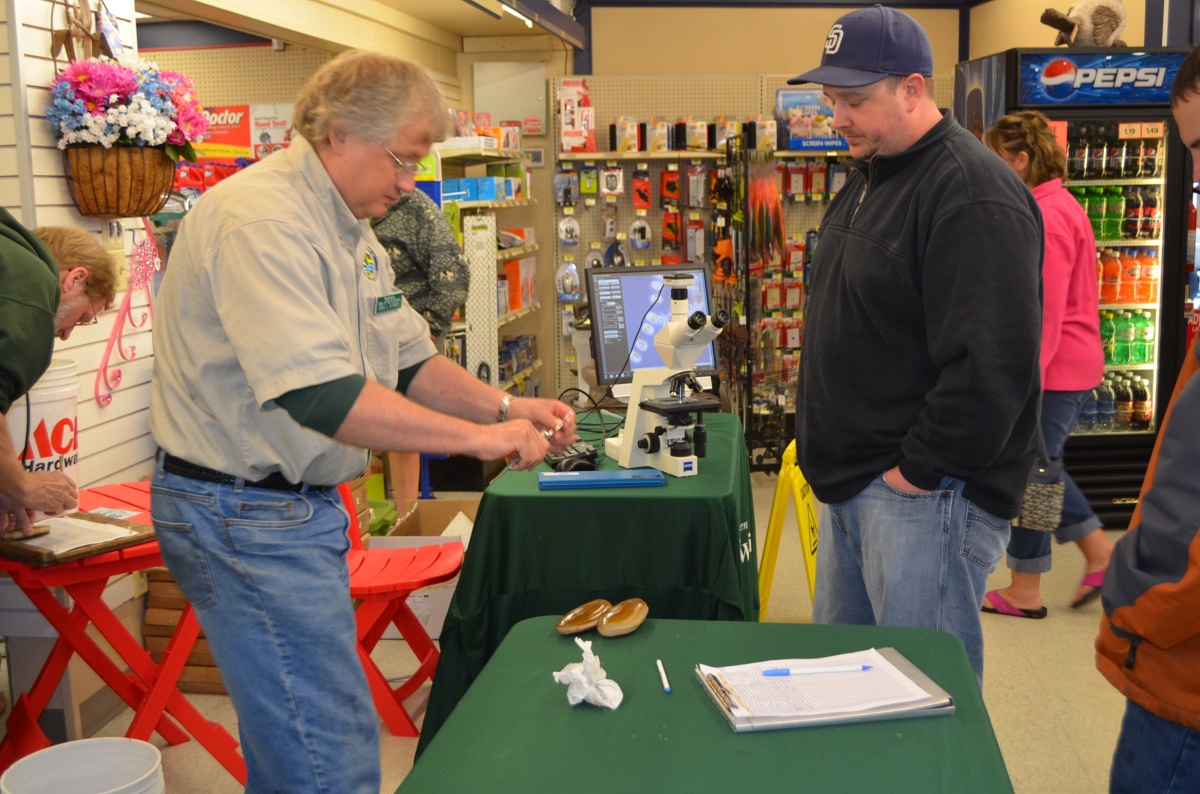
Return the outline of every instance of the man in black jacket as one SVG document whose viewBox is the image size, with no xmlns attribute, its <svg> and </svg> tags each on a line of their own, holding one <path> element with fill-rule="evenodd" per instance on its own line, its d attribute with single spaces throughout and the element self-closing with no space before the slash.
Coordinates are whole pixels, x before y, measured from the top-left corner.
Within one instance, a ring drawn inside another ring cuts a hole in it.
<svg viewBox="0 0 1200 794">
<path fill-rule="evenodd" d="M 934 64 L 928 38 L 916 21 L 901 12 L 878 5 L 842 16 L 828 34 L 821 66 L 788 82 L 821 84 L 833 111 L 833 125 L 854 156 L 852 173 L 825 215 L 813 261 L 797 406 L 798 463 L 825 507 L 821 525 L 814 616 L 815 622 L 919 626 L 943 629 L 961 637 L 980 684 L 983 660 L 980 612 L 987 578 L 1003 553 L 1035 453 L 1039 391 L 1042 225 L 1036 202 L 1011 169 L 937 108 L 928 79 Z"/>
</svg>

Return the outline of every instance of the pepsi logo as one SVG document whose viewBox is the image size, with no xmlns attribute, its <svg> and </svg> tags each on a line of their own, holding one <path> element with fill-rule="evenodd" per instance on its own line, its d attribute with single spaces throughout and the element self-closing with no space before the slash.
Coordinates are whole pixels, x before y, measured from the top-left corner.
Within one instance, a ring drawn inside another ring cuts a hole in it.
<svg viewBox="0 0 1200 794">
<path fill-rule="evenodd" d="M 1076 65 L 1067 59 L 1056 59 L 1048 63 L 1042 71 L 1041 84 L 1044 91 L 1048 96 L 1054 99 L 1064 99 L 1072 95 L 1075 91 Z"/>
</svg>

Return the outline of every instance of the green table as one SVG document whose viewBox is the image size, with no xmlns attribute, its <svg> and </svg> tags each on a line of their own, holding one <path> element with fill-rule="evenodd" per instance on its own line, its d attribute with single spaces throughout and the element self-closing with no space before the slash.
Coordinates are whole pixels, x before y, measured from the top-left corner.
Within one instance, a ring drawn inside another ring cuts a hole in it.
<svg viewBox="0 0 1200 794">
<path fill-rule="evenodd" d="M 481 501 L 456 590 L 441 636 L 441 651 L 417 752 L 422 752 L 514 624 L 529 617 L 562 614 L 597 597 L 616 602 L 636 595 L 648 602 L 651 617 L 756 621 L 758 617 L 757 566 L 754 514 L 747 457 L 740 421 L 729 414 L 707 414 L 708 450 L 695 477 L 668 478 L 665 487 L 601 490 L 538 491 L 536 472 L 506 472 L 488 487 Z M 617 469 L 615 462 L 602 457 L 600 469 Z"/>
<path fill-rule="evenodd" d="M 566 686 L 555 683 L 550 675 L 582 657 L 572 638 L 555 634 L 553 616 L 524 621 L 515 627 L 398 790 L 398 794 L 466 792 L 667 792 L 973 792 L 1013 792 L 992 727 L 961 641 L 946 632 L 914 628 L 648 620 L 637 632 L 617 639 L 585 633 L 608 676 L 622 687 L 625 699 L 616 711 L 566 703 Z M 694 664 L 731 665 L 778 658 L 827 656 L 872 647 L 895 647 L 954 697 L 957 711 L 951 716 L 811 727 L 742 734 L 734 734 L 693 676 Z M 663 693 L 654 659 L 661 657 L 674 691 Z"/>
</svg>

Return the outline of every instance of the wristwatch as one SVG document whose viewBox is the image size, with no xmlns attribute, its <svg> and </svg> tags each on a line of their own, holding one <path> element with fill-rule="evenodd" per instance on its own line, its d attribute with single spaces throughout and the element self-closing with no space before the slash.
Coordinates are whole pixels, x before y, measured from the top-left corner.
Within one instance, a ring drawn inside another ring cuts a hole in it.
<svg viewBox="0 0 1200 794">
<path fill-rule="evenodd" d="M 516 399 L 514 395 L 506 394 L 500 403 L 497 413 L 497 422 L 500 423 L 506 422 L 509 418 L 509 408 L 512 402 Z"/>
</svg>

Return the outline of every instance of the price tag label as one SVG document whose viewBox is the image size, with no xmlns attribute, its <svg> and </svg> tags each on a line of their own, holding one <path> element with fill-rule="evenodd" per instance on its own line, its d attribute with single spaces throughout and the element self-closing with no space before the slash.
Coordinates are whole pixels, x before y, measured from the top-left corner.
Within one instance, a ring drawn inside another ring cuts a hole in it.
<svg viewBox="0 0 1200 794">
<path fill-rule="evenodd" d="M 688 212 L 688 216 L 690 220 L 701 220 L 702 216 L 699 212 Z"/>
<path fill-rule="evenodd" d="M 618 196 L 614 194 L 610 194 L 605 197 L 606 202 L 610 204 L 616 204 L 617 202 Z"/>
<path fill-rule="evenodd" d="M 584 202 L 586 207 L 592 207 L 596 206 L 596 199 L 592 198 L 586 198 Z"/>
<path fill-rule="evenodd" d="M 726 219 L 724 215 L 718 215 L 716 219 L 716 223 L 717 227 L 724 227 L 726 224 Z"/>
<path fill-rule="evenodd" d="M 1165 135 L 1165 122 L 1146 122 L 1141 125 L 1141 137 L 1146 138 L 1163 138 Z"/>
<path fill-rule="evenodd" d="M 638 217 L 646 217 L 648 212 L 646 209 L 636 209 L 634 214 Z"/>
<path fill-rule="evenodd" d="M 618 161 L 614 160 L 609 160 L 604 164 L 608 167 L 614 167 L 618 165 Z"/>
<path fill-rule="evenodd" d="M 572 254 L 566 254 L 562 256 L 565 262 L 574 262 L 576 257 Z"/>
<path fill-rule="evenodd" d="M 562 208 L 563 214 L 567 216 L 571 216 L 575 213 L 575 209 L 574 205 L 564 205 Z"/>
<path fill-rule="evenodd" d="M 1132 139 L 1139 139 L 1143 137 L 1142 130 L 1143 125 L 1139 123 L 1124 122 L 1119 124 L 1118 137 L 1123 140 Z"/>
<path fill-rule="evenodd" d="M 638 267 L 646 266 L 646 260 L 634 260 L 635 267 L 636 266 L 640 266 Z"/>
<path fill-rule="evenodd" d="M 648 162 L 640 162 L 636 164 L 636 168 L 642 170 L 648 170 L 649 166 Z"/>
<path fill-rule="evenodd" d="M 628 234 L 625 232 L 618 232 L 615 239 L 623 241 L 628 239 Z"/>
<path fill-rule="evenodd" d="M 662 259 L 657 257 L 652 259 L 651 260 L 651 265 L 655 265 L 656 266 L 662 265 Z"/>
<path fill-rule="evenodd" d="M 669 163 L 666 167 L 668 171 L 678 172 L 679 168 L 678 163 Z"/>
<path fill-rule="evenodd" d="M 591 250 L 599 251 L 603 248 L 602 243 L 597 241 L 593 241 L 590 245 Z"/>
</svg>

